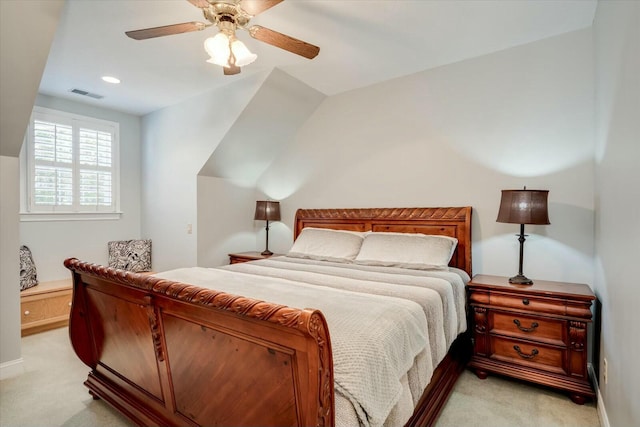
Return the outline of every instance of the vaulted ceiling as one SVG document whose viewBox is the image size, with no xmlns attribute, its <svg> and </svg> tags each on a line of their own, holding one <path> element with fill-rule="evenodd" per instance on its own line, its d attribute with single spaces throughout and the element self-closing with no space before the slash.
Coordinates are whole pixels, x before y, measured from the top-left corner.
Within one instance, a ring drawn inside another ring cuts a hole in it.
<svg viewBox="0 0 640 427">
<path fill-rule="evenodd" d="M 208 57 L 203 48 L 203 41 L 217 32 L 215 28 L 139 41 L 125 37 L 125 31 L 192 21 L 205 21 L 200 10 L 185 0 L 66 0 L 39 89 L 42 93 L 142 115 L 260 72 L 267 72 L 276 67 L 325 95 L 332 95 L 397 77 L 591 26 L 596 8 L 597 0 L 512 1 L 496 0 L 458 0 L 409 1 L 399 0 L 286 0 L 252 19 L 250 24 L 258 24 L 319 46 L 320 54 L 312 61 L 253 39 L 243 30 L 236 34 L 259 58 L 235 76 L 224 76 L 220 67 L 205 62 Z M 73 88 L 104 96 L 98 100 L 71 93 Z M 103 75 L 114 75 L 122 81 L 118 86 L 101 81 Z"/>
</svg>

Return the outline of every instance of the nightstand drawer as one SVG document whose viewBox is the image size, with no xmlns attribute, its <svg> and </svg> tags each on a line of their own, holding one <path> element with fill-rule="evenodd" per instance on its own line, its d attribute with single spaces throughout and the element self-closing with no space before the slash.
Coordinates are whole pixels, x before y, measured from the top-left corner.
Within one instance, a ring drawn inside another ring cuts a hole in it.
<svg viewBox="0 0 640 427">
<path fill-rule="evenodd" d="M 510 336 L 516 338 L 523 338 L 555 345 L 562 346 L 567 346 L 566 329 L 566 321 L 523 315 L 524 314 L 495 311 L 489 312 L 489 325 L 491 325 L 490 333 Z"/>
<path fill-rule="evenodd" d="M 515 364 L 566 375 L 564 351 L 562 348 L 558 348 L 537 343 L 535 344 L 517 340 L 494 336 L 491 339 L 491 353 L 490 358 L 499 360 L 505 362 Z"/>
<path fill-rule="evenodd" d="M 497 292 L 491 292 L 489 296 L 489 303 L 495 307 L 500 307 L 511 308 L 529 311 L 536 313 L 545 313 L 562 315 L 566 315 L 566 303 L 562 300 L 541 298 L 526 296 L 518 296 L 511 294 L 505 294 Z"/>
</svg>

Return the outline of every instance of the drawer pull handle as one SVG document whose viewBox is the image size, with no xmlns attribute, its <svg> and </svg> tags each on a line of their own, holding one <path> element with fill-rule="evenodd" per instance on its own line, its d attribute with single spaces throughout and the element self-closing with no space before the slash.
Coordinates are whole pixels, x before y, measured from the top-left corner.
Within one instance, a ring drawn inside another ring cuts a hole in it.
<svg viewBox="0 0 640 427">
<path fill-rule="evenodd" d="M 30 313 L 29 309 L 28 311 L 27 309 L 24 313 L 25 316 L 28 316 Z"/>
<path fill-rule="evenodd" d="M 539 325 L 537 322 L 533 322 L 531 323 L 531 327 L 527 328 L 528 327 L 523 327 L 518 319 L 514 319 L 513 322 L 517 327 L 519 329 L 524 332 L 531 332 L 535 330 Z"/>
<path fill-rule="evenodd" d="M 514 345 L 513 347 L 520 357 L 527 359 L 531 359 L 535 357 L 539 352 L 538 350 L 534 348 L 531 353 L 532 354 L 525 354 L 523 353 L 518 345 Z"/>
<path fill-rule="evenodd" d="M 523 304 L 525 305 L 529 305 L 530 301 L 526 298 L 525 297 L 522 301 Z"/>
</svg>

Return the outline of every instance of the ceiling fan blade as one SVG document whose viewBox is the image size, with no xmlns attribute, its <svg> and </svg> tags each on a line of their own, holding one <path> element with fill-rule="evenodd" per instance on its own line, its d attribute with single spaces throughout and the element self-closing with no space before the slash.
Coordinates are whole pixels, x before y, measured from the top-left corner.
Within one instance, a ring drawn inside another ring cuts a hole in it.
<svg viewBox="0 0 640 427">
<path fill-rule="evenodd" d="M 188 1 L 195 6 L 199 8 L 206 8 L 209 6 L 209 2 L 206 0 L 186 0 Z"/>
<path fill-rule="evenodd" d="M 256 39 L 299 55 L 309 59 L 313 59 L 318 55 L 320 48 L 316 46 L 264 27 L 257 25 L 255 25 L 249 28 L 250 36 Z"/>
<path fill-rule="evenodd" d="M 254 16 L 278 4 L 284 0 L 242 0 L 240 6 L 245 12 L 249 14 Z"/>
<path fill-rule="evenodd" d="M 234 65 L 230 65 L 229 67 L 223 67 L 224 75 L 233 75 L 238 74 L 241 72 L 241 68 Z"/>
<path fill-rule="evenodd" d="M 130 31 L 125 32 L 126 35 L 131 38 L 137 40 L 141 40 L 158 37 L 195 31 L 203 30 L 210 25 L 200 22 L 187 22 L 183 23 L 170 25 Z"/>
</svg>

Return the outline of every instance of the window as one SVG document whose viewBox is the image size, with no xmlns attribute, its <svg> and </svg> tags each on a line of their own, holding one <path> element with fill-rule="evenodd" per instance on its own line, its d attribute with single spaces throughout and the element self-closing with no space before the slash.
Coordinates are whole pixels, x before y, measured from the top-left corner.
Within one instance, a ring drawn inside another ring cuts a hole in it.
<svg viewBox="0 0 640 427">
<path fill-rule="evenodd" d="M 27 135 L 26 146 L 26 201 L 25 206 L 27 214 L 48 215 L 60 219 L 60 214 L 88 218 L 95 218 L 107 214 L 117 214 L 119 210 L 119 170 L 118 166 L 119 124 L 44 108 L 36 107 L 33 111 Z"/>
</svg>

